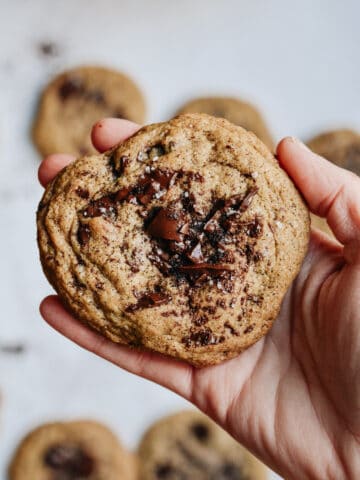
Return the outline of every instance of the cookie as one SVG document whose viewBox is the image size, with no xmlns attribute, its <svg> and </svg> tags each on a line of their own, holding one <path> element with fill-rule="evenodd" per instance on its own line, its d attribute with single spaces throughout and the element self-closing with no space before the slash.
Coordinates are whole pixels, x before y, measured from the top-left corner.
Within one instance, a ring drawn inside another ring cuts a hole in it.
<svg viewBox="0 0 360 480">
<path fill-rule="evenodd" d="M 95 149 L 92 145 L 90 135 L 91 127 L 100 119 L 106 117 L 113 117 L 127 119 L 142 124 L 145 118 L 145 104 L 142 94 L 139 89 L 129 77 L 117 71 L 100 67 L 84 66 L 67 71 L 59 75 L 47 86 L 42 95 L 37 115 L 33 128 L 33 139 L 40 152 L 44 156 L 57 152 L 64 152 L 79 155 L 94 153 Z"/>
<path fill-rule="evenodd" d="M 233 123 L 253 132 L 272 150 L 275 146 L 271 135 L 259 111 L 251 104 L 236 98 L 226 97 L 204 97 L 194 99 L 185 104 L 179 111 L 178 114 L 193 113 L 205 113 L 217 117 L 224 118 Z"/>
<path fill-rule="evenodd" d="M 9 480 L 28 480 L 32 479 L 41 480 L 137 480 L 137 466 L 134 456 L 123 449 L 114 435 L 104 426 L 91 421 L 77 421 L 64 423 L 52 423 L 41 426 L 27 435 L 18 448 L 9 468 Z"/>
<path fill-rule="evenodd" d="M 232 357 L 251 345 L 268 331 L 278 313 L 283 296 L 299 269 L 307 248 L 309 233 L 309 214 L 298 191 L 267 148 L 251 133 L 224 120 L 201 114 L 188 114 L 164 123 L 149 125 L 116 148 L 104 154 L 81 158 L 64 169 L 48 186 L 38 208 L 38 239 L 41 260 L 45 273 L 67 307 L 75 316 L 113 341 L 135 347 L 159 352 L 199 366 L 214 364 Z"/>
<path fill-rule="evenodd" d="M 308 145 L 311 150 L 327 159 L 333 163 L 341 167 L 349 170 L 358 175 L 360 175 L 360 134 L 355 132 L 355 131 L 343 129 L 344 130 L 335 130 L 321 134 L 315 137 L 308 142 Z M 312 215 L 311 214 L 312 225 L 326 233 L 333 238 L 334 236 L 325 219 Z"/>
<path fill-rule="evenodd" d="M 263 480 L 267 478 L 265 466 L 206 416 L 196 411 L 184 411 L 160 420 L 151 427 L 143 437 L 138 450 L 140 470 L 139 480 Z"/>
<path fill-rule="evenodd" d="M 308 145 L 311 150 L 327 159 L 333 163 L 354 173 L 360 176 L 360 134 L 352 130 L 342 129 L 344 130 L 335 130 L 321 134 L 315 137 L 308 142 Z"/>
</svg>

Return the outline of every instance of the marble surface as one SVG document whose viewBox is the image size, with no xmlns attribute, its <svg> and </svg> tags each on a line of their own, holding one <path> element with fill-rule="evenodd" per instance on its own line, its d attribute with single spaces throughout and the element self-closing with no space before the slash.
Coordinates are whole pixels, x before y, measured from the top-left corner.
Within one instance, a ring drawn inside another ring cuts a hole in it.
<svg viewBox="0 0 360 480">
<path fill-rule="evenodd" d="M 15 446 L 26 431 L 41 422 L 60 418 L 93 417 L 112 425 L 129 447 L 134 447 L 145 427 L 155 418 L 187 405 L 182 399 L 160 387 L 126 373 L 73 345 L 42 322 L 38 312 L 38 302 L 51 290 L 40 269 L 35 239 L 35 209 L 42 191 L 35 181 L 39 158 L 29 139 L 29 129 L 40 90 L 52 75 L 64 68 L 81 63 L 95 63 L 118 67 L 132 75 L 142 87 L 148 100 L 149 121 L 165 119 L 173 114 L 182 102 L 198 94 L 214 93 L 235 94 L 256 102 L 262 109 L 276 138 L 289 134 L 304 138 L 325 128 L 346 125 L 360 128 L 360 69 L 358 53 L 360 3 L 356 0 L 343 2 L 324 0 L 287 1 L 185 0 L 178 2 L 166 0 L 71 0 L 0 0 L 0 248 L 1 264 L 0 287 L 0 344 L 24 344 L 25 351 L 20 355 L 0 353 L 0 388 L 2 395 L 0 414 L 0 479 L 6 479 L 6 466 Z M 57 45 L 58 56 L 45 57 L 39 53 L 39 44 L 50 41 Z"/>
</svg>

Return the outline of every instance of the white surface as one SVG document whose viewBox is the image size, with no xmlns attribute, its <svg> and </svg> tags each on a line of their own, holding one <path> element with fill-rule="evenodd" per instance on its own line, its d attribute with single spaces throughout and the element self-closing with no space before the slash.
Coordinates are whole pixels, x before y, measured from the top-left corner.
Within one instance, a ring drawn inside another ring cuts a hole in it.
<svg viewBox="0 0 360 480">
<path fill-rule="evenodd" d="M 184 406 L 183 400 L 159 387 L 130 375 L 78 348 L 54 332 L 39 319 L 38 302 L 50 289 L 39 267 L 35 237 L 35 211 L 41 192 L 36 182 L 38 157 L 29 140 L 28 132 L 39 90 L 53 74 L 63 68 L 80 63 L 102 63 L 115 66 L 131 74 L 142 87 L 148 99 L 150 121 L 166 119 L 189 97 L 207 93 L 237 94 L 258 103 L 266 115 L 276 139 L 288 134 L 304 137 L 328 127 L 347 125 L 360 128 L 360 69 L 358 51 L 360 40 L 359 18 L 360 4 L 357 0 L 341 2 L 328 0 L 276 1 L 155 0 L 151 1 L 87 0 L 0 0 L 0 246 L 1 264 L 0 287 L 0 341 L 26 342 L 27 352 L 22 356 L 0 355 L 0 388 L 3 394 L 0 435 L 0 478 L 5 480 L 5 467 L 16 444 L 26 431 L 40 422 L 57 418 L 94 417 L 109 423 L 130 447 L 134 447 L 145 427 L 156 417 Z M 46 40 L 59 44 L 60 57 L 45 60 L 38 53 L 36 43 Z"/>
</svg>

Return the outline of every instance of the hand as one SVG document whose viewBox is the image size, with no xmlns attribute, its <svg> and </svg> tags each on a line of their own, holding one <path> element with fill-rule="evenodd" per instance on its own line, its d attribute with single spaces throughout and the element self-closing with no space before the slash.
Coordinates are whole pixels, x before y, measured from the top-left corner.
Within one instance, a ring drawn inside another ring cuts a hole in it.
<svg viewBox="0 0 360 480">
<path fill-rule="evenodd" d="M 313 153 L 297 140 L 288 138 L 280 142 L 277 151 L 279 161 L 302 193 L 312 212 L 326 218 L 339 244 L 317 230 L 312 232 L 310 246 L 301 271 L 286 295 L 278 318 L 269 334 L 239 356 L 220 365 L 199 369 L 154 353 L 139 352 L 113 343 L 87 328 L 69 314 L 55 295 L 47 298 L 41 303 L 41 312 L 45 320 L 58 331 L 83 347 L 129 371 L 158 383 L 181 395 L 205 412 L 279 474 L 290 479 L 358 479 L 360 474 L 360 178 L 335 166 Z M 96 124 L 92 132 L 93 143 L 99 151 L 104 151 L 133 134 L 140 127 L 124 120 L 106 119 Z M 45 186 L 73 157 L 66 155 L 51 155 L 42 162 L 39 171 L 40 182 Z"/>
</svg>

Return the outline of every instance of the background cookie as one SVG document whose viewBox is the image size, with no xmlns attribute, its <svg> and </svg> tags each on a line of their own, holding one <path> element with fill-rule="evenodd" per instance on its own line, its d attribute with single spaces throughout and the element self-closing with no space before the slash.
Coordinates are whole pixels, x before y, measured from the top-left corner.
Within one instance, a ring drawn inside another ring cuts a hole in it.
<svg viewBox="0 0 360 480">
<path fill-rule="evenodd" d="M 318 154 L 324 157 L 335 164 L 341 167 L 349 170 L 358 175 L 360 175 L 360 134 L 352 130 L 343 129 L 341 130 L 335 130 L 321 134 L 315 137 L 308 142 L 309 148 Z"/>
<path fill-rule="evenodd" d="M 161 479 L 174 480 L 261 480 L 267 479 L 266 468 L 261 463 L 223 430 L 204 415 L 195 411 L 186 411 L 163 419 L 153 425 L 143 437 L 138 450 L 140 469 L 139 480 L 157 480 Z"/>
<path fill-rule="evenodd" d="M 116 438 L 106 427 L 91 421 L 64 422 L 52 423 L 41 426 L 29 434 L 21 443 L 13 459 L 9 469 L 9 480 L 111 480 L 135 480 L 137 476 L 137 466 L 134 457 L 122 448 Z"/>
<path fill-rule="evenodd" d="M 38 238 L 42 265 L 49 280 L 73 314 L 114 341 L 167 354 L 199 366 L 213 364 L 235 356 L 266 333 L 277 316 L 283 296 L 297 272 L 307 249 L 309 230 L 308 211 L 295 187 L 269 151 L 253 134 L 224 120 L 201 114 L 179 116 L 169 122 L 147 126 L 111 152 L 80 159 L 63 170 L 47 188 L 38 209 Z"/>
<path fill-rule="evenodd" d="M 145 118 L 145 104 L 142 94 L 139 89 L 129 77 L 117 71 L 100 67 L 86 66 L 72 69 L 59 75 L 47 86 L 42 95 L 38 112 L 33 128 L 33 139 L 40 152 L 43 156 L 56 152 L 63 152 L 76 154 L 87 154 L 95 151 L 91 143 L 90 134 L 91 128 L 95 122 L 104 117 L 116 117 L 130 120 L 142 124 Z"/>
<path fill-rule="evenodd" d="M 251 104 L 238 99 L 230 97 L 205 97 L 194 99 L 185 104 L 179 111 L 178 114 L 191 113 L 205 113 L 217 117 L 225 118 L 231 122 L 253 132 L 272 150 L 274 147 L 274 142 L 262 117 L 257 108 Z"/>
<path fill-rule="evenodd" d="M 337 165 L 341 167 L 349 170 L 358 175 L 360 175 L 360 134 L 352 130 L 343 129 L 341 130 L 335 130 L 321 134 L 315 137 L 308 142 L 308 145 L 310 149 Z M 312 224 L 332 237 L 334 236 L 325 219 L 312 215 L 311 214 Z"/>
</svg>

